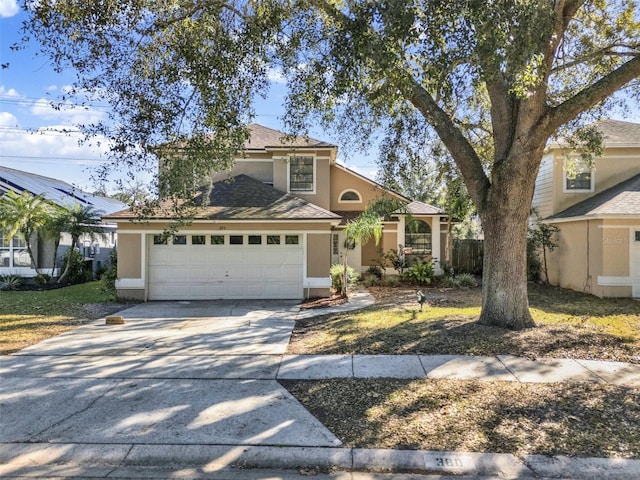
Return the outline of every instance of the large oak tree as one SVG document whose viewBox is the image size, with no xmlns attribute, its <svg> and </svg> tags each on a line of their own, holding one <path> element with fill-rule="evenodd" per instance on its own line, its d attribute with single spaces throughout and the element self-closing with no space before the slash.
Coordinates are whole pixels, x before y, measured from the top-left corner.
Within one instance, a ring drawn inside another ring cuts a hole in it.
<svg viewBox="0 0 640 480">
<path fill-rule="evenodd" d="M 247 135 L 242 126 L 251 120 L 255 96 L 267 94 L 270 74 L 284 75 L 289 87 L 284 123 L 291 133 L 303 132 L 311 120 L 347 133 L 351 142 L 366 144 L 371 132 L 386 128 L 406 135 L 428 124 L 442 141 L 459 168 L 482 221 L 485 235 L 482 323 L 521 329 L 534 324 L 528 309 L 525 257 L 526 232 L 535 179 L 547 140 L 563 127 L 581 120 L 585 112 L 605 107 L 618 90 L 637 91 L 640 72 L 639 17 L 635 0 L 415 0 L 411 1 L 303 0 L 39 0 L 26 3 L 33 16 L 24 29 L 39 40 L 58 68 L 74 67 L 78 72 L 77 93 L 96 92 L 111 103 L 114 115 L 110 124 L 85 126 L 90 133 L 99 132 L 111 137 L 116 160 L 131 168 L 144 168 L 146 155 L 159 152 L 152 147 L 177 141 L 184 154 L 167 156 L 160 183 L 164 192 L 177 198 L 187 196 L 211 168 L 226 168 Z"/>
</svg>

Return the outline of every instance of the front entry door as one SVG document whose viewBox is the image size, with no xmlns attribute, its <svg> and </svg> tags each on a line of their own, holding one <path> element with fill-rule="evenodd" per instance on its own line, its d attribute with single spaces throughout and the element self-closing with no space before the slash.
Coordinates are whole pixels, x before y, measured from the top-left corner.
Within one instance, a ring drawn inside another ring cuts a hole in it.
<svg viewBox="0 0 640 480">
<path fill-rule="evenodd" d="M 343 264 L 344 260 L 344 255 L 346 250 L 345 243 L 346 238 L 343 230 L 332 234 L 332 264 Z M 354 249 L 348 249 L 347 258 L 348 265 L 352 267 L 356 272 L 361 273 L 361 245 L 357 244 Z"/>
</svg>

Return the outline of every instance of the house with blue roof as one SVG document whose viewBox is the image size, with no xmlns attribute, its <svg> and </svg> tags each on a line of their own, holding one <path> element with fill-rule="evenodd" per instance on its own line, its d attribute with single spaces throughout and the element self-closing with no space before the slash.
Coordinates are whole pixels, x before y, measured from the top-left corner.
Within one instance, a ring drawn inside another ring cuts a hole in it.
<svg viewBox="0 0 640 480">
<path fill-rule="evenodd" d="M 0 166 L 0 197 L 10 190 L 20 194 L 26 191 L 35 196 L 40 196 L 50 203 L 69 210 L 77 205 L 91 207 L 105 216 L 124 209 L 127 205 L 117 200 L 85 192 L 61 180 L 51 178 L 2 166 Z M 9 238 L 0 229 L 0 275 L 18 275 L 25 278 L 34 277 L 38 273 L 32 266 L 27 252 L 25 239 L 17 237 Z M 117 239 L 115 222 L 103 221 L 103 235 L 93 238 L 80 238 L 81 252 L 94 271 L 98 270 L 107 264 L 111 251 L 116 247 Z M 39 272 L 58 276 L 62 263 L 62 257 L 71 244 L 71 236 L 63 232 L 54 266 L 53 251 L 53 241 L 41 238 L 33 239 L 34 254 Z"/>
</svg>

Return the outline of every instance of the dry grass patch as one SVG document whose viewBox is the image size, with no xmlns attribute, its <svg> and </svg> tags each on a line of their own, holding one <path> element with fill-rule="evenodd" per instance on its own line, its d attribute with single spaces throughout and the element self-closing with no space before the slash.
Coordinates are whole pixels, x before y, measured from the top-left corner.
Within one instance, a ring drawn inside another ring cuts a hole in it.
<svg viewBox="0 0 640 480">
<path fill-rule="evenodd" d="M 413 449 L 510 453 L 520 456 L 531 454 L 634 458 L 640 458 L 640 388 L 627 388 L 588 383 L 534 384 L 437 380 L 352 380 L 280 381 L 286 388 L 348 447 L 370 448 Z"/>
<path fill-rule="evenodd" d="M 365 310 L 298 321 L 287 353 L 296 354 L 443 354 L 492 355 L 509 354 L 532 358 L 551 357 L 610 360 L 640 363 L 640 303 L 631 299 L 603 299 L 558 288 L 530 285 L 530 301 L 532 313 L 538 326 L 524 331 L 513 331 L 479 325 L 476 321 L 480 313 L 481 289 L 461 290 L 425 289 L 428 302 L 421 312 L 415 298 L 415 289 L 399 288 L 371 288 L 378 304 Z"/>
<path fill-rule="evenodd" d="M 40 291 L 0 291 L 0 355 L 6 355 L 99 318 L 122 309 L 125 305 L 114 302 L 113 295 L 101 290 L 99 281 L 52 290 Z"/>
</svg>

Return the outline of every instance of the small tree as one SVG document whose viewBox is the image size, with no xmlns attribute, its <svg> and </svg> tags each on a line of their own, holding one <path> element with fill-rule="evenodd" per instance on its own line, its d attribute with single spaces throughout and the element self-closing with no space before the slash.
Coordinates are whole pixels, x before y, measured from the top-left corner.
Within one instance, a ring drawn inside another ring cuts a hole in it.
<svg viewBox="0 0 640 480">
<path fill-rule="evenodd" d="M 551 252 L 558 247 L 557 238 L 559 234 L 559 228 L 555 225 L 544 223 L 538 216 L 536 223 L 530 230 L 530 236 L 532 247 L 536 250 L 541 251 L 542 255 L 542 268 L 545 278 L 545 283 L 549 284 L 548 268 L 547 261 L 547 251 Z"/>
<path fill-rule="evenodd" d="M 347 286 L 348 284 L 348 268 L 347 260 L 349 247 L 353 246 L 354 249 L 359 244 L 365 244 L 373 237 L 377 245 L 382 235 L 383 225 L 383 217 L 373 209 L 367 207 L 362 214 L 353 221 L 349 222 L 345 228 L 345 253 L 343 258 L 344 268 L 341 294 L 344 298 L 348 298 Z"/>
<path fill-rule="evenodd" d="M 66 224 L 63 229 L 70 234 L 72 238 L 71 249 L 75 249 L 79 244 L 80 237 L 87 234 L 93 242 L 98 236 L 103 236 L 101 222 L 101 218 L 102 212 L 95 210 L 91 205 L 83 206 L 77 203 L 69 212 L 66 218 Z M 69 260 L 73 257 L 68 255 L 64 271 L 58 280 L 58 283 L 63 283 L 70 273 L 71 263 Z"/>
<path fill-rule="evenodd" d="M 0 227 L 6 229 L 8 238 L 12 238 L 19 234 L 25 241 L 28 254 L 33 268 L 38 271 L 37 263 L 34 257 L 33 250 L 31 243 L 34 234 L 42 230 L 49 220 L 51 216 L 51 208 L 44 200 L 42 196 L 34 196 L 25 190 L 20 194 L 10 190 L 4 196 L 0 198 Z"/>
</svg>

